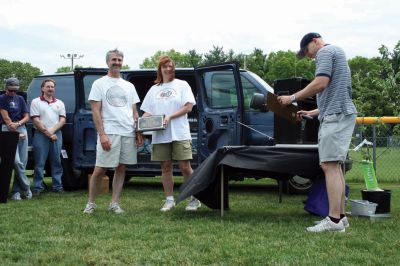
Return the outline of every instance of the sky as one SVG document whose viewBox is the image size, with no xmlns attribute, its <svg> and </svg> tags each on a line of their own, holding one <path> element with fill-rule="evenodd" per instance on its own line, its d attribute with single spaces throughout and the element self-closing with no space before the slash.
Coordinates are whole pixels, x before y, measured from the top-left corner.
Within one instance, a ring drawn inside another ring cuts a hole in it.
<svg viewBox="0 0 400 266">
<path fill-rule="evenodd" d="M 231 49 L 236 53 L 250 54 L 257 47 L 266 53 L 299 49 L 299 41 L 306 32 L 317 32 L 321 34 L 325 42 L 341 46 L 346 52 L 349 59 L 358 56 L 370 57 L 379 56 L 378 48 L 383 44 L 391 50 L 400 40 L 400 0 L 342 0 L 318 1 L 304 0 L 296 1 L 280 0 L 276 1 L 262 0 L 202 0 L 198 1 L 190 0 L 116 0 L 112 1 L 96 0 L 0 0 L 0 58 L 12 61 L 27 62 L 40 69 L 46 74 L 54 73 L 60 66 L 71 66 L 71 60 L 63 58 L 60 55 L 73 54 L 84 55 L 73 63 L 86 67 L 107 67 L 105 60 L 106 52 L 115 48 L 122 50 L 125 54 L 124 61 L 131 69 L 137 69 L 144 59 L 160 50 L 164 51 L 173 49 L 184 54 L 193 48 L 199 53 L 207 53 L 215 46 L 223 47 L 226 52 Z"/>
</svg>

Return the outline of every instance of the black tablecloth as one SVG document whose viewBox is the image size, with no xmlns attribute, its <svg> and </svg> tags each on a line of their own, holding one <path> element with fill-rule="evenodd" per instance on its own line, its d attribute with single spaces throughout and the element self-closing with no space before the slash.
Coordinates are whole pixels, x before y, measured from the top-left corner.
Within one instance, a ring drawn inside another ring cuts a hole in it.
<svg viewBox="0 0 400 266">
<path fill-rule="evenodd" d="M 223 147 L 215 151 L 202 163 L 198 166 L 189 180 L 180 187 L 180 193 L 177 203 L 192 195 L 193 195 L 207 206 L 213 209 L 220 209 L 221 204 L 221 166 L 224 166 L 224 209 L 229 209 L 228 192 L 228 181 L 236 178 L 245 176 L 256 177 L 264 177 L 287 180 L 293 176 L 298 175 L 307 178 L 313 179 L 322 174 L 322 171 L 319 165 L 319 159 L 317 146 L 305 148 L 300 145 L 293 145 L 297 147 L 259 146 L 245 146 Z"/>
<path fill-rule="evenodd" d="M 9 190 L 9 187 L 12 173 L 14 164 L 16 151 L 19 138 L 19 132 L 0 132 L 0 203 L 6 203 Z"/>
</svg>

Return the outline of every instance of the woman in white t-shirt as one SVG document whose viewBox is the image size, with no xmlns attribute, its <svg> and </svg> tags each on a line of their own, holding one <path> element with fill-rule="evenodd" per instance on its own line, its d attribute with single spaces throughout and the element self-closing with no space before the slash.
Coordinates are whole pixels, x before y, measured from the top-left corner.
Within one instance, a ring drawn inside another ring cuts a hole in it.
<svg viewBox="0 0 400 266">
<path fill-rule="evenodd" d="M 160 115 L 165 115 L 164 123 L 165 125 L 165 130 L 154 131 L 152 137 L 152 153 L 151 157 L 152 161 L 161 161 L 162 181 L 166 199 L 161 211 L 170 211 L 175 205 L 173 190 L 174 183 L 173 176 L 173 160 L 177 160 L 185 182 L 190 177 L 193 171 L 190 164 L 192 157 L 192 144 L 189 123 L 187 115 L 196 103 L 191 88 L 187 82 L 175 78 L 175 63 L 169 56 L 161 56 L 158 63 L 157 79 L 146 95 L 141 106 L 141 110 L 145 112 L 143 116 Z M 197 210 L 201 205 L 199 201 L 192 197 L 185 209 L 191 211 Z"/>
</svg>

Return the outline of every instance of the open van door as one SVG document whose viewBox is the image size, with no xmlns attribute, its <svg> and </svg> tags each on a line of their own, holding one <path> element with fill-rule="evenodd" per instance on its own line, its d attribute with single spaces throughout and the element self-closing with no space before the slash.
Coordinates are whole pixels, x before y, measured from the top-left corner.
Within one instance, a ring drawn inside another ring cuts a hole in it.
<svg viewBox="0 0 400 266">
<path fill-rule="evenodd" d="M 199 164 L 203 161 L 215 150 L 223 146 L 235 146 L 242 145 L 243 141 L 242 128 L 238 122 L 242 122 L 243 116 L 243 96 L 241 80 L 238 65 L 235 63 L 226 63 L 224 64 L 205 66 L 195 68 L 195 73 L 196 83 L 198 90 L 197 106 L 199 115 L 198 120 L 197 151 Z"/>
<path fill-rule="evenodd" d="M 76 98 L 76 110 L 74 118 L 74 131 L 73 136 L 74 142 L 73 147 L 74 151 L 72 160 L 74 169 L 79 169 L 84 176 L 87 171 L 92 171 L 93 166 L 95 165 L 97 133 L 92 119 L 92 115 L 90 103 L 88 100 L 88 96 L 90 92 L 93 82 L 99 78 L 107 74 L 107 69 L 77 69 L 74 73 L 76 92 L 75 96 Z"/>
</svg>

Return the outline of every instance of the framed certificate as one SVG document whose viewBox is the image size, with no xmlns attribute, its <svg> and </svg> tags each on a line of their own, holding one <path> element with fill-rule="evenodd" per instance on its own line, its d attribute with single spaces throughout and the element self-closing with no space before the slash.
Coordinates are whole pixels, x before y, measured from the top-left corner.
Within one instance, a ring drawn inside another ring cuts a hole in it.
<svg viewBox="0 0 400 266">
<path fill-rule="evenodd" d="M 153 116 L 142 117 L 138 118 L 138 124 L 137 131 L 141 131 L 142 132 L 146 131 L 163 130 L 165 129 L 164 122 L 164 115 L 151 115 Z"/>
</svg>

